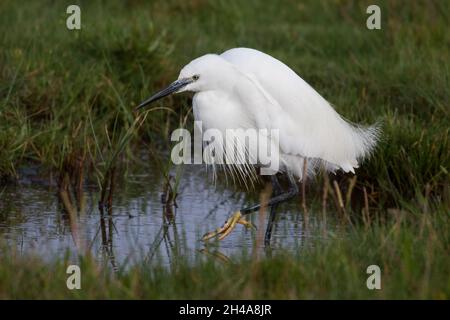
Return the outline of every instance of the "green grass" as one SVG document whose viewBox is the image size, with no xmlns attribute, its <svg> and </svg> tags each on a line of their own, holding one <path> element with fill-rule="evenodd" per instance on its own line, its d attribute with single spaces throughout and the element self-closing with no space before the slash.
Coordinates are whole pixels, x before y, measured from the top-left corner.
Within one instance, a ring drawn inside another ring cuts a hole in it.
<svg viewBox="0 0 450 320">
<path fill-rule="evenodd" d="M 281 256 L 255 263 L 238 257 L 233 265 L 223 267 L 204 261 L 193 267 L 183 264 L 170 271 L 155 268 L 100 278 L 97 285 L 86 280 L 86 289 L 76 293 L 65 291 L 61 286 L 64 262 L 48 265 L 38 260 L 9 259 L 2 254 L 0 266 L 0 297 L 44 297 L 113 297 L 294 298 L 335 297 L 358 298 L 449 298 L 448 222 L 450 209 L 449 173 L 450 163 L 449 129 L 450 125 L 450 35 L 448 28 L 450 1 L 379 1 L 382 11 L 382 30 L 372 31 L 365 28 L 366 8 L 372 1 L 209 1 L 205 0 L 148 2 L 144 1 L 79 1 L 82 12 L 82 31 L 68 31 L 65 26 L 66 7 L 74 1 L 30 1 L 25 4 L 7 0 L 0 3 L 0 126 L 0 184 L 12 183 L 18 176 L 18 168 L 33 163 L 52 174 L 75 181 L 94 180 L 102 189 L 112 168 L 119 167 L 118 175 L 125 176 L 127 166 L 140 161 L 133 152 L 143 147 L 154 153 L 169 149 L 169 133 L 180 124 L 189 110 L 189 97 L 185 95 L 166 99 L 154 107 L 170 107 L 151 111 L 144 121 L 133 113 L 134 106 L 154 91 L 175 79 L 182 66 L 197 56 L 239 46 L 254 47 L 275 56 L 288 64 L 335 106 L 337 111 L 352 121 L 369 124 L 379 120 L 384 124 L 382 140 L 373 157 L 357 170 L 358 178 L 348 210 L 355 225 L 348 238 L 334 240 L 294 257 Z M 364 286 L 365 276 L 362 267 L 376 259 L 386 273 L 382 292 L 369 292 Z M 364 187 L 367 191 L 370 217 L 377 222 L 366 228 L 360 220 Z M 97 278 L 97 267 L 87 257 L 84 261 L 88 280 Z M 405 220 L 399 225 L 389 212 L 404 212 Z M 348 176 L 338 176 L 340 186 L 346 191 Z M 314 198 L 320 199 L 320 191 L 311 186 L 308 193 Z M 54 277 L 48 276 L 48 267 L 54 271 Z"/>
<path fill-rule="evenodd" d="M 383 123 L 383 137 L 373 159 L 357 171 L 361 179 L 393 196 L 383 200 L 399 203 L 400 198 L 413 196 L 428 185 L 431 193 L 440 193 L 449 176 L 449 70 L 448 1 L 401 2 L 391 1 L 382 4 L 382 31 L 370 31 L 365 28 L 365 3 L 346 1 L 313 1 L 302 4 L 291 1 L 268 3 L 258 2 L 198 1 L 137 2 L 82 2 L 82 31 L 68 31 L 65 27 L 65 9 L 69 2 L 51 3 L 33 1 L 24 6 L 12 1 L 2 1 L 0 27 L 5 30 L 0 53 L 0 150 L 0 175 L 7 179 L 15 178 L 19 165 L 36 162 L 53 171 L 60 172 L 64 164 L 80 157 L 87 168 L 97 167 L 101 169 L 134 121 L 133 107 L 152 92 L 176 78 L 181 67 L 193 58 L 208 52 L 221 52 L 231 47 L 242 46 L 254 47 L 280 58 L 287 63 L 336 106 L 337 110 L 352 121 L 369 124 L 380 119 Z M 168 148 L 168 135 L 188 111 L 189 102 L 186 95 L 166 100 L 159 105 L 175 109 L 154 111 L 141 127 L 130 135 L 123 158 L 132 159 L 132 150 L 147 141 L 152 149 L 157 147 Z"/>
</svg>

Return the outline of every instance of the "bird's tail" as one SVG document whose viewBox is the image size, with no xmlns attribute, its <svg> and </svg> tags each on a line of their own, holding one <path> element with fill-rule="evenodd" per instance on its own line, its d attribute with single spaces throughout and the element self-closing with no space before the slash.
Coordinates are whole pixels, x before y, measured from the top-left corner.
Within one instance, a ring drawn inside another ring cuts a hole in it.
<svg viewBox="0 0 450 320">
<path fill-rule="evenodd" d="M 381 122 L 378 122 L 373 125 L 368 127 L 355 126 L 353 131 L 355 136 L 355 140 L 357 140 L 357 147 L 358 145 L 357 154 L 357 158 L 362 159 L 367 157 L 371 155 L 376 145 L 379 140 L 381 133 Z"/>
<path fill-rule="evenodd" d="M 359 162 L 366 158 L 370 157 L 374 150 L 380 138 L 381 132 L 381 122 L 377 121 L 373 126 L 365 127 L 347 122 L 348 126 L 350 127 L 351 135 L 353 141 L 354 151 L 354 155 L 357 161 Z M 343 166 L 342 169 L 346 172 L 350 171 L 354 172 L 353 168 L 357 168 L 359 164 L 348 164 L 348 167 Z"/>
</svg>

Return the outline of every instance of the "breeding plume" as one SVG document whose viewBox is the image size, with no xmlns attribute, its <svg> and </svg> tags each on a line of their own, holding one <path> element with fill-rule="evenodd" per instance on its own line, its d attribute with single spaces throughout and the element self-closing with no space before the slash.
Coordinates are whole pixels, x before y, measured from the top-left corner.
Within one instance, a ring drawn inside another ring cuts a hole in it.
<svg viewBox="0 0 450 320">
<path fill-rule="evenodd" d="M 297 181 L 305 178 L 303 174 L 312 175 L 320 169 L 331 171 L 341 170 L 354 173 L 361 160 L 368 156 L 376 144 L 379 131 L 377 126 L 365 127 L 352 124 L 343 119 L 325 99 L 284 63 L 260 51 L 246 48 L 233 48 L 221 54 L 207 54 L 192 61 L 182 69 L 177 80 L 139 105 L 138 109 L 168 95 L 185 91 L 194 92 L 193 101 L 194 118 L 202 122 L 203 130 L 211 128 L 224 132 L 228 129 L 278 130 L 278 141 L 273 141 L 273 136 L 269 134 L 265 135 L 265 143 L 275 147 L 272 151 L 278 156 L 280 165 L 278 172 L 287 175 L 290 185 L 289 190 L 282 193 L 276 174 L 272 175 L 273 195 L 267 204 L 272 208 L 266 232 L 266 244 L 269 243 L 277 204 L 298 194 Z M 249 223 L 242 216 L 261 208 L 258 204 L 238 211 L 221 227 L 205 235 L 204 240 L 217 236 L 222 239 L 231 232 L 237 223 L 250 227 Z M 230 164 L 230 173 L 253 179 L 255 166 L 245 163 L 237 166 Z M 258 152 L 251 148 L 245 148 L 246 159 L 253 159 L 258 164 Z"/>
</svg>

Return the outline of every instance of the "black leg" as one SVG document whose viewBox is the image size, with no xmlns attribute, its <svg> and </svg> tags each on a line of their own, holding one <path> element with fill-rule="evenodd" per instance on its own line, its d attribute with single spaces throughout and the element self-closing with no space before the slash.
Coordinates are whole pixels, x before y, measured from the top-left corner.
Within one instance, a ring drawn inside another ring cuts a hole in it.
<svg viewBox="0 0 450 320">
<path fill-rule="evenodd" d="M 285 192 L 281 192 L 281 188 L 275 176 L 272 177 L 273 189 L 273 193 L 271 198 L 266 205 L 271 207 L 271 210 L 269 220 L 265 236 L 265 245 L 271 244 L 270 243 L 272 228 L 275 218 L 277 205 L 282 202 L 290 199 L 296 195 L 299 191 L 294 178 L 292 175 L 288 175 L 289 183 L 289 190 Z M 253 225 L 245 220 L 242 216 L 258 210 L 261 208 L 261 203 L 253 206 L 242 209 L 238 211 L 224 223 L 222 227 L 218 228 L 214 231 L 206 233 L 202 238 L 204 242 L 214 237 L 218 236 L 220 241 L 221 240 L 226 237 L 234 228 L 239 223 L 248 227 Z"/>
<path fill-rule="evenodd" d="M 270 246 L 270 242 L 271 238 L 272 230 L 274 223 L 276 215 L 277 204 L 276 204 L 271 207 L 271 209 L 268 224 L 266 229 L 264 243 L 266 247 L 269 246 Z"/>
<path fill-rule="evenodd" d="M 274 196 L 279 195 L 282 191 L 282 189 L 279 182 L 277 177 L 276 174 L 271 176 L 272 190 L 272 196 Z"/>
<path fill-rule="evenodd" d="M 293 176 L 292 175 L 288 175 L 289 185 L 289 190 L 283 193 L 277 194 L 279 195 L 274 196 L 268 201 L 267 206 L 273 206 L 290 199 L 296 195 L 297 195 L 299 191 L 295 180 Z M 257 204 L 252 206 L 251 206 L 240 210 L 243 215 L 246 215 L 256 211 L 260 209 L 261 205 L 262 204 Z"/>
<path fill-rule="evenodd" d="M 276 215 L 276 211 L 278 204 L 273 204 L 270 210 L 270 214 L 265 234 L 265 238 L 264 242 L 265 246 L 269 246 L 272 232 L 272 230 Z M 272 184 L 272 197 L 275 197 L 282 193 L 282 190 L 277 178 L 276 175 L 272 175 L 274 176 L 271 176 Z"/>
</svg>

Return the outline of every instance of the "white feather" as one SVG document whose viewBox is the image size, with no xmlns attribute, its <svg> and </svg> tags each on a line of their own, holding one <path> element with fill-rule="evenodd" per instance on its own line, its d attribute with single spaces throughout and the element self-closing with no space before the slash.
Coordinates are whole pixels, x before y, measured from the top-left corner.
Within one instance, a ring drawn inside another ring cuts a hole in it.
<svg viewBox="0 0 450 320">
<path fill-rule="evenodd" d="M 203 121 L 203 129 L 214 128 L 225 134 L 226 129 L 279 129 L 279 147 L 277 151 L 282 165 L 281 170 L 289 172 L 302 179 L 304 159 L 308 159 L 306 173 L 311 176 L 319 167 L 331 171 L 341 169 L 346 172 L 354 172 L 362 159 L 370 154 L 377 142 L 379 131 L 377 125 L 365 128 L 352 124 L 344 120 L 323 97 L 287 66 L 275 58 L 253 49 L 235 48 L 218 55 L 209 54 L 196 59 L 183 68 L 178 78 L 184 78 L 199 74 L 199 80 L 186 86 L 185 90 L 194 92 L 193 105 L 195 119 Z M 247 175 L 254 175 L 246 164 L 228 168 L 231 174 L 243 178 Z M 246 150 L 251 156 L 257 156 L 256 150 Z"/>
<path fill-rule="evenodd" d="M 264 53 L 253 49 L 243 48 L 235 48 L 224 52 L 220 56 L 237 67 L 241 71 L 248 74 L 255 82 L 259 82 L 258 86 L 278 104 L 282 111 L 275 111 L 271 120 L 272 126 L 280 129 L 280 146 L 283 156 L 291 155 L 301 158 L 284 157 L 290 169 L 297 168 L 297 175 L 301 177 L 298 170 L 302 170 L 303 157 L 323 160 L 326 169 L 333 170 L 340 168 L 346 172 L 351 171 L 358 167 L 358 161 L 370 154 L 376 144 L 379 134 L 379 129 L 377 125 L 366 128 L 354 125 L 344 120 L 323 97 L 286 65 L 280 61 Z M 317 161 L 311 161 L 307 163 L 313 167 L 318 165 Z"/>
</svg>

